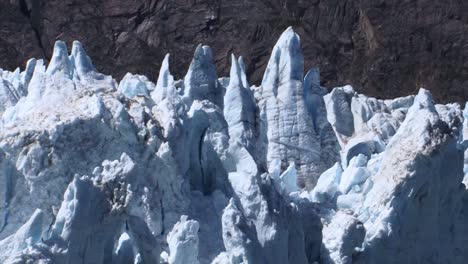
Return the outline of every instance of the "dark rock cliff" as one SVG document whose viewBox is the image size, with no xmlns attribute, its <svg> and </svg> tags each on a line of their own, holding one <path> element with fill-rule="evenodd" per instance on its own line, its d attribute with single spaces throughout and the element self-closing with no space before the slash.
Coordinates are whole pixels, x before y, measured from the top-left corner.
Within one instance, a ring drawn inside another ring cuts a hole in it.
<svg viewBox="0 0 468 264">
<path fill-rule="evenodd" d="M 414 94 L 421 85 L 430 89 L 439 102 L 456 101 L 460 102 L 468 100 L 468 8 L 468 2 L 461 0 L 431 1 L 427 0 L 241 0 L 49 0 L 0 0 L 0 65 L 10 71 L 19 65 L 23 66 L 29 57 L 50 58 L 54 41 L 60 38 L 69 44 L 76 39 L 82 42 L 99 70 L 120 79 L 127 71 L 146 75 L 155 80 L 165 52 L 171 53 L 171 69 L 178 79 L 182 77 L 187 69 L 196 45 L 202 43 L 212 46 L 219 76 L 227 75 L 230 66 L 229 59 L 232 52 L 245 57 L 251 83 L 259 84 L 271 50 L 282 31 L 290 25 L 301 35 L 306 67 L 319 66 L 321 70 L 323 85 L 329 87 L 351 83 L 358 91 L 383 98 Z"/>
</svg>

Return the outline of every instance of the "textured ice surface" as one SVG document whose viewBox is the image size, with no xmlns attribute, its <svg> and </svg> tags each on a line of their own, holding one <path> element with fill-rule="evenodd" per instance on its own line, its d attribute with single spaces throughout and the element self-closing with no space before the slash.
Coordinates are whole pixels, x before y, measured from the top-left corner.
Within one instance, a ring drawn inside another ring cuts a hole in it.
<svg viewBox="0 0 468 264">
<path fill-rule="evenodd" d="M 129 98 L 133 98 L 137 96 L 144 96 L 148 97 L 151 91 L 154 90 L 154 85 L 144 76 L 127 73 L 123 78 L 119 84 L 118 90 L 122 93 Z"/>
<path fill-rule="evenodd" d="M 176 223 L 171 231 L 167 236 L 167 241 L 169 245 L 169 250 L 171 254 L 168 259 L 168 263 L 181 264 L 198 264 L 198 244 L 199 242 L 198 237 L 199 223 L 193 220 L 187 220 L 187 216 L 181 216 L 180 221 Z"/>
<path fill-rule="evenodd" d="M 389 137 L 383 153 L 371 155 L 369 160 L 362 154 L 353 157 L 342 175 L 340 183 L 340 192 L 336 200 L 336 212 L 327 213 L 324 217 L 330 224 L 324 228 L 324 240 L 329 232 L 335 234 L 353 226 L 342 219 L 344 211 L 350 218 L 362 223 L 359 233 L 362 244 L 350 254 L 340 252 L 341 243 L 352 238 L 338 239 L 331 237 L 324 241 L 326 252 L 331 252 L 330 258 L 339 263 L 424 263 L 462 263 L 467 256 L 459 249 L 465 247 L 457 242 L 467 234 L 457 222 L 461 219 L 466 219 L 463 207 L 466 188 L 461 183 L 463 176 L 463 152 L 457 142 L 462 116 L 458 105 L 435 106 L 428 91 L 421 89 L 408 110 L 405 118 L 394 135 Z M 340 223 L 340 228 L 334 223 Z M 403 103 L 399 102 L 398 107 Z"/>
<path fill-rule="evenodd" d="M 331 221 L 325 224 L 323 230 L 323 244 L 321 252 L 322 256 L 322 263 L 328 264 L 329 263 L 338 263 L 349 264 L 353 263 L 353 256 L 359 251 L 365 236 L 365 230 L 363 224 L 353 216 L 343 211 L 338 211 L 333 217 Z"/>
<path fill-rule="evenodd" d="M 351 86 L 334 88 L 329 94 L 320 84 L 319 69 L 313 68 L 305 74 L 299 36 L 289 27 L 282 35 L 273 49 L 261 86 L 249 86 L 244 61 L 232 55 L 230 77 L 217 77 L 210 47 L 199 45 L 184 80 L 175 80 L 169 70 L 169 55 L 165 56 L 156 85 L 144 76 L 129 73 L 119 82 L 96 71 L 80 42 L 74 42 L 69 55 L 64 42 L 57 41 L 50 64 L 30 59 L 24 70 L 0 71 L 0 263 L 158 263 L 282 263 L 466 263 L 468 256 L 468 193 L 466 189 L 467 162 L 468 112 L 457 104 L 435 105 L 428 91 L 421 89 L 417 95 L 388 100 L 377 99 L 356 93 Z"/>
<path fill-rule="evenodd" d="M 317 184 L 311 192 L 311 196 L 310 199 L 315 202 L 322 203 L 331 202 L 335 198 L 338 191 L 339 191 L 339 187 L 343 171 L 339 163 L 336 163 L 335 165 L 323 173 L 319 178 Z"/>
<path fill-rule="evenodd" d="M 340 183 L 338 187 L 341 193 L 346 194 L 350 191 L 353 186 L 363 183 L 370 175 L 370 174 L 366 167 L 367 159 L 364 155 L 358 154 L 357 156 L 353 157 L 341 176 Z"/>
<path fill-rule="evenodd" d="M 317 178 L 324 169 L 327 162 L 333 164 L 334 160 L 325 162 L 321 157 L 321 134 L 317 133 L 314 127 L 314 114 L 306 106 L 306 98 L 309 102 L 309 97 L 305 98 L 304 85 L 304 63 L 300 45 L 300 37 L 289 27 L 282 35 L 274 47 L 262 81 L 259 96 L 260 121 L 259 128 L 260 137 L 259 147 L 263 156 L 258 156 L 265 161 L 267 167 L 277 160 L 281 160 L 281 168 L 285 169 L 291 162 L 295 162 L 300 186 L 315 185 Z M 308 81 L 307 94 L 313 93 L 313 85 Z"/>
<path fill-rule="evenodd" d="M 244 71 L 233 54 L 232 56 L 232 62 L 229 81 L 224 98 L 224 116 L 229 127 L 229 134 L 232 141 L 238 141 L 248 149 L 251 153 L 255 153 L 255 130 L 256 122 L 255 118 L 256 108 L 254 97 L 252 92 L 249 87 L 243 86 L 246 84 Z"/>
<path fill-rule="evenodd" d="M 169 60 L 170 56 L 171 55 L 167 54 L 164 59 L 161 67 L 157 82 L 157 85 L 151 95 L 155 103 L 158 104 L 173 93 L 172 88 L 173 90 L 174 79 L 170 72 L 169 67 Z"/>
<path fill-rule="evenodd" d="M 335 132 L 341 147 L 342 162 L 346 165 L 353 157 L 359 154 L 363 154 L 369 158 L 373 153 L 379 153 L 383 151 L 390 138 L 394 135 L 405 118 L 406 113 L 413 102 L 413 96 L 398 98 L 391 100 L 381 100 L 357 94 L 350 85 L 342 87 L 334 88 L 330 93 L 324 96 L 326 107 L 327 117 Z"/>
<path fill-rule="evenodd" d="M 193 100 L 209 100 L 221 108 L 223 104 L 223 93 L 224 95 L 223 87 L 219 84 L 215 67 L 213 63 L 211 47 L 199 45 L 195 50 L 194 57 L 187 73 L 184 79 L 184 101 L 190 106 Z"/>
<path fill-rule="evenodd" d="M 23 225 L 12 235 L 0 241 L 0 259 L 2 263 L 11 263 L 17 261 L 22 252 L 29 247 L 33 246 L 40 241 L 42 233 L 43 219 L 43 214 L 41 210 L 37 209 L 31 216 L 29 220 Z"/>
<path fill-rule="evenodd" d="M 66 44 L 65 43 L 61 41 L 57 41 L 55 44 L 54 48 L 54 52 L 47 68 L 46 74 L 50 75 L 54 75 L 56 73 L 60 72 L 70 78 L 74 77 L 73 76 L 73 65 L 70 60 Z"/>
</svg>

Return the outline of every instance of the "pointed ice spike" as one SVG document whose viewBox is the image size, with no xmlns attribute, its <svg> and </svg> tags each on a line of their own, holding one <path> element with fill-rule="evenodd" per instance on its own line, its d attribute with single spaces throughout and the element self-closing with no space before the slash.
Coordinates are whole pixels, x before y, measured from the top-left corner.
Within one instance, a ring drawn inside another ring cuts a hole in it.
<svg viewBox="0 0 468 264">
<path fill-rule="evenodd" d="M 242 88 L 244 88 L 241 75 L 241 68 L 234 54 L 231 54 L 231 62 L 230 77 L 229 86 L 227 86 L 231 88 L 234 87 L 239 86 Z"/>
<path fill-rule="evenodd" d="M 39 100 L 41 97 L 43 93 L 45 88 L 43 84 L 44 76 L 46 72 L 46 67 L 43 60 L 41 59 L 40 59 L 36 61 L 32 74 L 32 76 L 29 82 L 28 87 L 27 93 L 29 98 L 35 98 L 35 100 Z"/>
<path fill-rule="evenodd" d="M 51 75 L 52 75 L 58 72 L 61 72 L 67 76 L 71 79 L 73 75 L 73 68 L 68 56 L 68 51 L 66 46 L 64 42 L 60 41 L 56 41 L 54 47 L 53 55 L 49 64 L 46 71 L 46 74 Z"/>
<path fill-rule="evenodd" d="M 238 60 L 238 62 L 241 72 L 241 76 L 244 89 L 245 88 L 249 88 L 249 84 L 247 80 L 246 71 L 246 67 L 242 56 L 240 56 Z"/>
<path fill-rule="evenodd" d="M 209 100 L 222 108 L 223 103 L 223 91 L 218 83 L 216 70 L 212 60 L 212 55 L 210 47 L 200 45 L 196 49 L 194 56 L 188 71 L 184 79 L 185 89 L 183 98 L 188 105 L 192 104 L 193 100 Z"/>
<path fill-rule="evenodd" d="M 71 53 L 70 58 L 71 63 L 75 68 L 79 75 L 80 74 L 84 74 L 92 71 L 96 71 L 96 70 L 91 61 L 91 60 L 84 49 L 83 50 L 82 44 L 78 41 L 74 41 L 73 44 Z"/>
<path fill-rule="evenodd" d="M 320 159 L 321 146 L 319 137 L 315 134 L 312 117 L 307 110 L 303 95 L 304 91 L 303 84 L 303 69 L 304 63 L 299 36 L 289 27 L 281 36 L 275 45 L 264 76 L 260 92 L 261 96 L 259 106 L 263 126 L 259 128 L 262 142 L 267 142 L 262 146 L 266 148 L 266 168 L 273 161 L 277 159 L 281 160 L 281 167 L 284 168 L 292 161 L 296 162 L 298 179 L 301 187 L 306 185 L 313 186 L 324 168 Z"/>
<path fill-rule="evenodd" d="M 13 75 L 17 77 L 15 78 L 18 78 L 21 72 L 19 67 L 18 67 L 14 70 Z"/>
<path fill-rule="evenodd" d="M 229 132 L 231 140 L 239 141 L 240 143 L 250 151 L 253 151 L 253 140 L 252 136 L 254 133 L 256 107 L 254 102 L 253 95 L 249 89 L 245 89 L 243 85 L 242 78 L 243 73 L 239 64 L 235 56 L 232 54 L 231 59 L 232 63 L 230 73 L 230 80 L 224 98 L 224 115 L 229 127 Z"/>
<path fill-rule="evenodd" d="M 36 66 L 37 60 L 33 58 L 29 60 L 28 59 L 25 70 L 22 74 L 21 80 L 23 87 L 23 91 L 24 95 L 27 95 L 28 88 L 29 82 L 30 82 L 34 72 L 34 70 Z"/>
<path fill-rule="evenodd" d="M 276 81 L 279 79 L 303 80 L 304 62 L 300 44 L 300 38 L 290 26 L 282 34 L 273 49 L 272 54 L 265 72 L 262 82 L 262 86 L 269 87 Z"/>
<path fill-rule="evenodd" d="M 161 87 L 167 87 L 171 85 L 172 85 L 173 79 L 173 77 L 170 72 L 169 65 L 170 54 L 166 54 L 166 55 L 162 63 L 161 69 L 159 75 L 157 83 L 156 88 Z"/>
<path fill-rule="evenodd" d="M 155 89 L 151 96 L 156 103 L 158 103 L 165 99 L 168 95 L 168 91 L 171 89 L 172 85 L 173 85 L 174 79 L 170 72 L 169 65 L 170 54 L 166 54 L 161 67 Z"/>
<path fill-rule="evenodd" d="M 414 100 L 413 107 L 409 108 L 412 109 L 421 109 L 426 108 L 430 111 L 433 112 L 437 112 L 435 108 L 434 102 L 432 96 L 430 92 L 424 88 L 420 88 Z"/>
</svg>

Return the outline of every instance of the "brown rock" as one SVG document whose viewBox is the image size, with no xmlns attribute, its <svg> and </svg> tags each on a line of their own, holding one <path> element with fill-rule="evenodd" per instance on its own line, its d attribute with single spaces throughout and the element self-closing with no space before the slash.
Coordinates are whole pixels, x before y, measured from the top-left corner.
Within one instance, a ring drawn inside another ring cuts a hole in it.
<svg viewBox="0 0 468 264">
<path fill-rule="evenodd" d="M 462 102 L 468 99 L 468 1 L 394 0 L 327 0 L 242 0 L 238 1 L 218 0 L 46 0 L 0 0 L 0 66 L 10 70 L 21 64 L 22 68 L 29 57 L 50 58 L 54 41 L 58 39 L 64 40 L 70 45 L 76 39 L 82 42 L 98 69 L 119 79 L 128 71 L 147 75 L 154 81 L 165 53 L 171 52 L 171 69 L 177 78 L 182 78 L 188 68 L 195 47 L 200 43 L 210 45 L 213 50 L 219 76 L 228 76 L 230 52 L 244 57 L 248 66 L 248 74 L 252 83 L 259 84 L 271 50 L 279 35 L 291 24 L 301 36 L 306 67 L 320 66 L 323 85 L 331 87 L 350 83 L 360 92 L 383 98 L 399 96 L 415 93 L 420 86 L 428 87 L 439 102 L 457 101 Z"/>
</svg>

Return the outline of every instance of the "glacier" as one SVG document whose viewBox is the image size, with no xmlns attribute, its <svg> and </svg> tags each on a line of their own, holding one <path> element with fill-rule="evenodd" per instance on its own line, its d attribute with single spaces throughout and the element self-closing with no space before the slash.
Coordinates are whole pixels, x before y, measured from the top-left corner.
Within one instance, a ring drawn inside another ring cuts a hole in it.
<svg viewBox="0 0 468 264">
<path fill-rule="evenodd" d="M 468 259 L 468 104 L 463 108 L 457 104 L 435 104 L 428 90 L 421 88 L 416 95 L 386 100 L 361 95 L 350 85 L 328 89 L 320 85 L 320 71 L 316 67 L 305 72 L 299 35 L 288 27 L 274 46 L 260 86 L 249 84 L 243 59 L 232 54 L 230 76 L 218 77 L 209 46 L 198 45 L 186 76 L 178 81 L 170 72 L 170 54 L 165 55 L 156 84 L 145 76 L 128 72 L 120 82 L 98 71 L 80 42 L 74 40 L 70 54 L 65 43 L 57 40 L 50 63 L 30 58 L 24 70 L 0 71 L 0 263 L 12 264 L 27 263 L 159 263 L 182 264 L 301 263 L 466 263 Z"/>
</svg>

